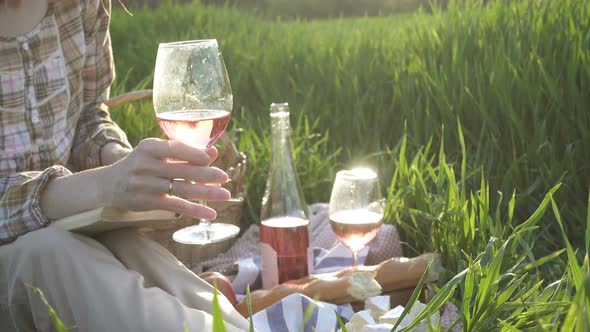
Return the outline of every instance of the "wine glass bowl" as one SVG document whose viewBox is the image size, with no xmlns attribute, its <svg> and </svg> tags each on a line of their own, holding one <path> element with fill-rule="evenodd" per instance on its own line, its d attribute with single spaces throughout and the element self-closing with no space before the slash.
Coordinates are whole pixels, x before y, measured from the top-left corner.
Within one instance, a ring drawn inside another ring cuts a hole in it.
<svg viewBox="0 0 590 332">
<path fill-rule="evenodd" d="M 329 206 L 329 219 L 333 231 L 340 241 L 353 252 L 353 267 L 357 267 L 358 252 L 375 238 L 381 226 L 383 219 L 383 207 L 384 203 L 382 198 L 377 174 L 372 170 L 365 168 L 355 168 L 357 169 L 339 171 L 336 175 L 335 181 L 332 189 Z"/>
<path fill-rule="evenodd" d="M 161 128 L 169 138 L 199 149 L 206 149 L 212 146 L 221 136 L 229 123 L 233 106 L 233 97 L 230 83 L 226 68 L 216 39 L 200 40 L 164 43 L 159 44 L 154 75 L 153 102 L 157 120 Z M 185 228 L 174 233 L 173 239 L 178 242 L 188 244 L 206 244 L 218 242 L 235 236 L 240 230 L 234 225 L 217 223 L 213 224 L 208 220 L 202 219 L 198 225 Z M 206 205 L 201 200 L 199 204 Z"/>
<path fill-rule="evenodd" d="M 228 74 L 216 39 L 211 39 L 164 43 L 159 44 L 154 75 L 154 90 L 153 97 L 154 109 L 157 114 L 190 109 L 208 109 L 223 110 L 231 113 L 233 106 L 233 96 Z"/>
</svg>

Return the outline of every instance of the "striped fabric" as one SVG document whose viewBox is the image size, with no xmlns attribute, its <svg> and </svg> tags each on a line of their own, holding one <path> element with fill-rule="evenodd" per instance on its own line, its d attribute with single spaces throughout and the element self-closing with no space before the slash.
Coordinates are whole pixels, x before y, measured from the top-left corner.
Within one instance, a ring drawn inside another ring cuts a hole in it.
<svg viewBox="0 0 590 332">
<path fill-rule="evenodd" d="M 276 303 L 252 316 L 252 322 L 257 332 L 327 332 L 336 331 L 339 327 L 337 319 L 337 313 L 345 323 L 353 316 L 354 312 L 350 304 L 342 305 L 336 305 L 329 303 L 314 300 L 301 294 L 296 293 L 288 296 Z"/>
<path fill-rule="evenodd" d="M 130 147 L 125 134 L 110 118 L 107 107 L 103 103 L 108 97 L 109 88 L 114 77 L 114 68 L 108 27 L 110 20 L 110 1 L 100 0 L 60 0 L 50 1 L 47 13 L 38 25 L 28 34 L 12 38 L 0 37 L 0 244 L 11 242 L 24 233 L 47 225 L 49 221 L 41 212 L 39 206 L 39 194 L 52 178 L 69 174 L 73 171 L 83 170 L 100 166 L 100 150 L 107 142 L 117 142 L 123 146 Z"/>
<path fill-rule="evenodd" d="M 252 315 L 253 326 L 257 332 L 331 332 L 342 331 L 337 321 L 337 313 L 345 324 L 353 319 L 355 312 L 350 304 L 336 305 L 314 300 L 299 293 L 295 293 L 288 296 L 266 308 Z M 440 321 L 441 331 L 458 332 L 462 331 L 461 316 L 457 307 L 451 302 L 446 302 L 438 312 L 431 316 L 430 321 L 437 327 L 436 321 Z M 399 331 L 408 325 L 426 306 L 418 301 L 414 305 L 409 313 L 395 331 Z M 364 332 L 381 331 L 392 331 L 393 325 L 383 324 L 371 324 L 363 326 L 360 330 Z M 410 330 L 416 332 L 425 332 L 429 331 L 427 320 L 423 320 L 420 324 Z M 429 286 L 429 292 L 433 297 L 436 292 Z M 403 310 L 403 306 L 396 306 L 397 310 Z M 347 330 L 352 332 L 350 325 Z"/>
</svg>

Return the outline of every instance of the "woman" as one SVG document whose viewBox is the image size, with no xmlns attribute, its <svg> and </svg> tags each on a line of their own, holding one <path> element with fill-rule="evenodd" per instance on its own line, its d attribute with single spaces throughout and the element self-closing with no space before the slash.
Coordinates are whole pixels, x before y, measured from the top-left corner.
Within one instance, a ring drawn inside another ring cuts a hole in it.
<svg viewBox="0 0 590 332">
<path fill-rule="evenodd" d="M 211 287 L 183 266 L 164 248 L 132 231 L 118 231 L 91 238 L 48 227 L 51 221 L 100 207 L 113 207 L 135 210 L 166 209 L 197 218 L 215 218 L 215 210 L 191 202 L 187 199 L 224 200 L 229 198 L 229 192 L 223 189 L 193 183 L 224 183 L 228 177 L 223 171 L 209 166 L 218 154 L 214 148 L 204 152 L 177 142 L 151 138 L 141 142 L 133 149 L 122 131 L 110 118 L 105 102 L 114 74 L 109 32 L 110 0 L 0 0 L 0 331 L 53 330 L 47 308 L 31 287 L 39 288 L 67 327 L 82 331 L 182 331 L 185 325 L 192 331 L 211 330 Z M 248 325 L 225 298 L 220 298 L 228 330 L 247 329 Z M 191 180 L 186 182 L 170 180 L 176 178 Z"/>
</svg>

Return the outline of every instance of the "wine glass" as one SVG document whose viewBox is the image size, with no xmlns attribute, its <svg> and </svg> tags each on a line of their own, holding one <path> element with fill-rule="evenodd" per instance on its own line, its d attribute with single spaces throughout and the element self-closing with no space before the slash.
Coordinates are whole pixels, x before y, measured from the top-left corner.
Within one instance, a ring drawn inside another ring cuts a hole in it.
<svg viewBox="0 0 590 332">
<path fill-rule="evenodd" d="M 339 171 L 336 175 L 335 182 L 332 189 L 329 207 L 329 219 L 333 231 L 340 241 L 352 251 L 353 261 L 352 267 L 356 268 L 358 261 L 358 252 L 375 238 L 381 226 L 383 218 L 383 208 L 384 202 L 382 198 L 377 175 L 374 171 L 366 168 L 355 168 L 357 169 Z"/>
<path fill-rule="evenodd" d="M 200 149 L 206 149 L 213 145 L 223 133 L 230 120 L 233 103 L 233 96 L 227 71 L 216 39 L 161 43 L 158 49 L 154 77 L 153 105 L 159 125 L 169 138 Z M 233 237 L 240 231 L 236 225 L 218 223 L 212 224 L 209 220 L 201 219 L 199 224 L 176 231 L 173 235 L 174 240 L 181 243 L 202 245 L 221 241 Z M 203 201 L 198 202 L 205 205 Z"/>
</svg>

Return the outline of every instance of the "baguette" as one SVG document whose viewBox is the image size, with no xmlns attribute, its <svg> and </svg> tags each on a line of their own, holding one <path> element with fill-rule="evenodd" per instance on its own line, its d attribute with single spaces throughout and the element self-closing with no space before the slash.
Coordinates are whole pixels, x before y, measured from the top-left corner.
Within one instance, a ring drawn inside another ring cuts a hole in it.
<svg viewBox="0 0 590 332">
<path fill-rule="evenodd" d="M 375 279 L 380 284 L 384 291 L 388 291 L 411 287 L 414 288 L 418 283 L 424 274 L 431 261 L 432 261 L 427 278 L 427 282 L 432 282 L 438 280 L 439 276 L 443 271 L 441 259 L 438 254 L 427 253 L 413 258 L 399 257 L 395 257 L 387 260 L 375 266 L 374 270 L 376 274 Z"/>
<path fill-rule="evenodd" d="M 413 258 L 397 257 L 389 259 L 375 266 L 367 266 L 345 270 L 335 273 L 315 275 L 281 284 L 269 290 L 259 290 L 251 293 L 252 314 L 257 312 L 279 301 L 283 298 L 294 293 L 299 293 L 318 300 L 338 304 L 348 303 L 361 300 L 384 293 L 415 287 L 424 273 L 430 261 L 434 260 L 428 276 L 428 281 L 437 280 L 442 268 L 439 255 L 424 254 Z M 247 299 L 243 299 L 236 307 L 244 317 L 248 316 Z"/>
</svg>

